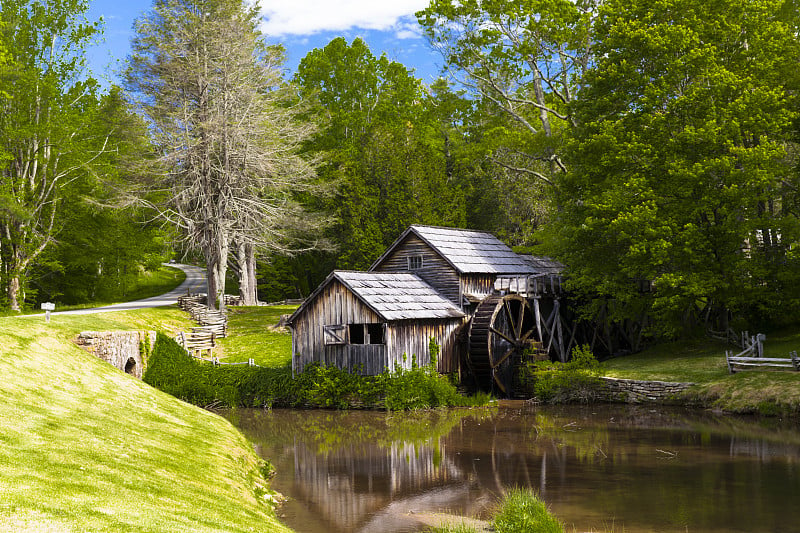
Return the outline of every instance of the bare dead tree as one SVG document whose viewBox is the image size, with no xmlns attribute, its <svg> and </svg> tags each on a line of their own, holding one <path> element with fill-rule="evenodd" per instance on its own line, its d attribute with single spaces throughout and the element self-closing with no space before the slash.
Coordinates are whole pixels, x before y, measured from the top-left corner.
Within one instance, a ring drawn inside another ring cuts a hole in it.
<svg viewBox="0 0 800 533">
<path fill-rule="evenodd" d="M 282 50 L 266 45 L 258 29 L 257 12 L 240 0 L 158 0 L 149 14 L 137 21 L 132 54 L 126 76 L 127 88 L 136 98 L 137 106 L 150 122 L 153 137 L 161 152 L 156 160 L 162 172 L 139 192 L 139 200 L 155 208 L 162 218 L 180 227 L 189 247 L 201 251 L 207 263 L 209 306 L 224 305 L 224 288 L 229 255 L 233 250 L 249 304 L 255 299 L 255 255 L 258 250 L 288 251 L 313 245 L 311 236 L 321 220 L 309 214 L 298 218 L 301 208 L 294 198 L 301 193 L 322 194 L 322 190 L 315 182 L 314 162 L 299 156 L 300 144 L 314 132 L 313 125 L 298 119 L 299 104 L 281 75 Z M 303 226 L 290 224 L 302 219 Z"/>
</svg>

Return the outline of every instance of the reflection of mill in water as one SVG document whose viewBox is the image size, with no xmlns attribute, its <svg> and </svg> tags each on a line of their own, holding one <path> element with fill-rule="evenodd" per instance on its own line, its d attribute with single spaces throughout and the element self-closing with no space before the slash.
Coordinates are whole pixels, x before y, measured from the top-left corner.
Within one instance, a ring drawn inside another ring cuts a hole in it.
<svg viewBox="0 0 800 533">
<path fill-rule="evenodd" d="M 445 457 L 443 451 L 432 446 L 395 443 L 387 448 L 372 444 L 351 445 L 320 455 L 301 443 L 295 446 L 295 485 L 308 501 L 314 502 L 328 523 L 343 531 L 378 531 L 387 525 L 385 521 L 404 514 L 404 510 L 414 503 L 418 495 L 429 492 L 441 498 L 446 496 L 448 487 L 463 495 L 456 487 L 466 481 L 464 473 Z M 383 516 L 382 520 L 375 520 L 376 515 Z"/>
<path fill-rule="evenodd" d="M 531 456 L 531 436 L 521 438 L 514 419 L 500 417 L 487 424 L 494 427 L 488 439 L 486 433 L 474 431 L 479 421 L 466 417 L 449 435 L 421 444 L 395 442 L 388 446 L 364 441 L 333 446 L 322 453 L 297 440 L 294 445 L 294 486 L 292 491 L 296 498 L 312 503 L 313 510 L 334 532 L 366 532 L 404 531 L 425 513 L 448 512 L 463 516 L 479 516 L 510 486 L 529 486 L 545 492 L 548 476 L 564 477 L 567 450 L 556 446 L 539 457 Z"/>
</svg>

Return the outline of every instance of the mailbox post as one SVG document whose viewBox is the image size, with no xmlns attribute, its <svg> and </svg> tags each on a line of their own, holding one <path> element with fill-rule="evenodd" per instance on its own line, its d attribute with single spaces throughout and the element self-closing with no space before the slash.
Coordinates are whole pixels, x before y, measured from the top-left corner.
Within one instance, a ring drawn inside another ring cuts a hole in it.
<svg viewBox="0 0 800 533">
<path fill-rule="evenodd" d="M 46 311 L 45 312 L 46 322 L 50 322 L 50 312 L 55 310 L 55 304 L 51 302 L 45 302 L 41 304 L 41 309 Z"/>
</svg>

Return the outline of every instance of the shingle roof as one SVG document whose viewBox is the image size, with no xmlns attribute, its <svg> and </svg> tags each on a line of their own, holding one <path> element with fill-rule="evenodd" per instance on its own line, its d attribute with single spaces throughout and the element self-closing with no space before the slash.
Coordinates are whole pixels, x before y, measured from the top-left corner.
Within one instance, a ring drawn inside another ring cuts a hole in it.
<svg viewBox="0 0 800 533">
<path fill-rule="evenodd" d="M 330 283 L 335 279 L 342 283 L 358 298 L 384 320 L 391 321 L 413 319 L 435 319 L 460 318 L 465 316 L 463 312 L 429 285 L 416 275 L 408 273 L 390 273 L 334 271 L 328 277 L 293 314 L 289 319 L 289 323 L 293 322 L 313 299 Z"/>
<path fill-rule="evenodd" d="M 405 273 L 390 273 L 335 271 L 333 275 L 346 286 L 366 304 L 387 321 L 410 319 L 441 318 L 457 318 L 465 316 L 454 304 L 442 296 L 416 275 Z"/>
<path fill-rule="evenodd" d="M 412 231 L 437 251 L 461 273 L 520 274 L 534 274 L 533 268 L 527 262 L 491 233 L 479 231 L 418 225 L 412 225 L 404 235 Z"/>
</svg>

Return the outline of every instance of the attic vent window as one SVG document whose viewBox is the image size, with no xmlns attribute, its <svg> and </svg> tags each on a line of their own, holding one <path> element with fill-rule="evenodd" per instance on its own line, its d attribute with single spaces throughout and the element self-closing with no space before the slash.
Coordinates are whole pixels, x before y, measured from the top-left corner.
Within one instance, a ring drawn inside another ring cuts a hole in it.
<svg viewBox="0 0 800 533">
<path fill-rule="evenodd" d="M 423 257 L 424 256 L 420 255 L 407 256 L 408 266 L 408 270 L 418 270 L 423 268 Z"/>
</svg>

